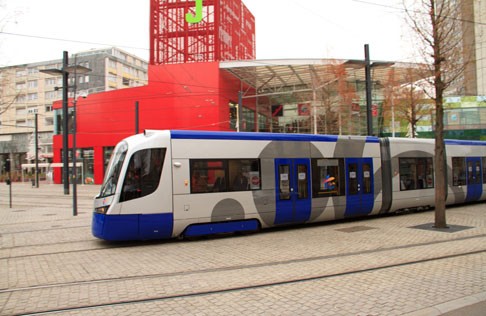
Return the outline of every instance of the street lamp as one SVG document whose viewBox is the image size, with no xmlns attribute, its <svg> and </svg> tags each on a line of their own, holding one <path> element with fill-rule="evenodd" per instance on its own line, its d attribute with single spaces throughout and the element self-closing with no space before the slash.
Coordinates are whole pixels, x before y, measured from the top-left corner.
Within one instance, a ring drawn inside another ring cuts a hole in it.
<svg viewBox="0 0 486 316">
<path fill-rule="evenodd" d="M 74 78 L 75 76 L 74 83 L 73 106 L 73 135 L 72 152 L 73 172 L 72 176 L 73 180 L 73 216 L 77 216 L 77 147 L 76 143 L 77 125 L 77 98 L 76 94 L 77 84 L 77 74 L 83 74 L 87 73 L 91 71 L 91 69 L 82 66 L 78 66 L 76 62 L 76 58 L 75 56 Z"/>
<path fill-rule="evenodd" d="M 366 102 L 367 124 L 367 136 L 373 136 L 373 132 L 372 107 L 372 89 L 371 68 L 382 67 L 382 68 L 391 66 L 395 64 L 392 62 L 375 62 L 371 63 L 369 49 L 369 45 L 365 43 L 364 47 L 365 53 L 365 60 L 348 60 L 345 64 L 353 67 L 354 68 L 361 68 L 364 66 L 365 70 L 366 96 Z"/>
<path fill-rule="evenodd" d="M 64 193 L 65 195 L 69 195 L 69 180 L 68 145 L 68 81 L 69 73 L 75 71 L 79 73 L 87 72 L 88 68 L 76 65 L 72 66 L 68 66 L 68 52 L 64 50 L 63 55 L 63 60 L 62 69 L 48 69 L 40 70 L 41 74 L 42 73 L 48 74 L 56 76 L 62 75 L 62 105 L 63 127 L 63 171 Z"/>
</svg>

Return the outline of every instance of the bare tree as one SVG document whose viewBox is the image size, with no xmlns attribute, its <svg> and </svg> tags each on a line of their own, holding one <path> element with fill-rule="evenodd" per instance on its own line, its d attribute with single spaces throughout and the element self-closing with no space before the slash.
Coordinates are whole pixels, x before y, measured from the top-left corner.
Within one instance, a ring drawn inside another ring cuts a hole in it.
<svg viewBox="0 0 486 316">
<path fill-rule="evenodd" d="M 20 94 L 17 90 L 13 95 L 12 93 L 11 82 L 10 78 L 11 78 L 9 71 L 4 68 L 2 70 L 0 67 L 0 115 L 1 115 L 8 111 L 15 102 L 17 98 Z"/>
<path fill-rule="evenodd" d="M 9 109 L 15 102 L 20 93 L 18 91 L 13 95 L 8 95 L 9 91 L 8 87 L 11 82 L 10 77 L 11 77 L 7 70 L 3 69 L 0 69 L 0 115 L 8 111 Z M 0 9 L 6 14 L 0 16 L 0 31 L 3 31 L 5 27 L 9 22 L 14 21 L 19 14 L 18 12 L 10 13 L 6 9 L 6 5 L 4 0 L 0 0 Z M 4 44 L 0 41 L 0 49 Z"/>
<path fill-rule="evenodd" d="M 343 121 L 347 121 L 347 134 L 360 134 L 360 128 L 359 121 L 355 122 L 353 119 L 353 104 L 358 100 L 358 96 L 356 92 L 356 87 L 348 81 L 348 74 L 344 65 L 339 63 L 338 65 L 334 65 L 331 69 L 332 73 L 335 78 L 336 89 L 338 98 L 339 105 L 338 111 L 340 119 L 340 126 L 343 126 Z"/>
<path fill-rule="evenodd" d="M 435 173 L 436 177 L 435 198 L 435 228 L 446 228 L 446 195 L 447 191 L 446 162 L 444 135 L 444 113 L 443 104 L 445 92 L 458 83 L 464 72 L 466 61 L 462 44 L 462 28 L 461 14 L 462 0 L 421 0 L 415 2 L 420 7 L 405 6 L 412 29 L 424 45 L 422 51 L 424 57 L 429 65 L 429 77 L 434 89 L 434 94 L 430 96 L 434 101 L 436 117 L 435 126 Z"/>
<path fill-rule="evenodd" d="M 426 99 L 426 95 L 421 87 L 414 82 L 415 75 L 412 73 L 418 69 L 409 68 L 405 76 L 408 83 L 400 86 L 396 96 L 398 99 L 396 107 L 397 116 L 407 121 L 409 128 L 409 133 L 408 137 L 413 138 L 417 137 L 417 124 L 423 117 L 429 114 L 426 110 L 428 109 L 429 105 L 423 100 Z"/>
</svg>

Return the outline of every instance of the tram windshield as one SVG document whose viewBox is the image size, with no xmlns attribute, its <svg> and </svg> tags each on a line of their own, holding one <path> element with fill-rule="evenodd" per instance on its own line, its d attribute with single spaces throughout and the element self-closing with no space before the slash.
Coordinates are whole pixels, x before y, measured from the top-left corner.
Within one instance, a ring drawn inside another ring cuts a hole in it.
<svg viewBox="0 0 486 316">
<path fill-rule="evenodd" d="M 100 193 L 100 197 L 106 197 L 115 194 L 117 184 L 120 174 L 127 152 L 128 148 L 128 144 L 125 142 L 120 142 L 116 147 L 111 157 L 108 165 L 107 170 Z"/>
</svg>

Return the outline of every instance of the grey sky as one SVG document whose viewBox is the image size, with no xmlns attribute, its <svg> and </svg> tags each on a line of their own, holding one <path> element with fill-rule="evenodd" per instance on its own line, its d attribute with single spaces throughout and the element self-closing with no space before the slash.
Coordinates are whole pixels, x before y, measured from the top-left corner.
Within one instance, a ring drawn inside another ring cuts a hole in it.
<svg viewBox="0 0 486 316">
<path fill-rule="evenodd" d="M 411 61 L 413 51 L 406 36 L 409 31 L 405 23 L 401 0 L 243 0 L 256 19 L 256 35 L 257 59 L 300 58 L 343 58 L 364 59 L 363 44 L 370 43 L 371 59 L 378 60 Z M 109 46 L 116 46 L 148 60 L 149 52 L 149 1 L 113 0 L 85 0 L 81 1 L 65 0 L 1 0 L 0 27 L 4 33 L 0 34 L 0 66 L 3 66 L 62 58 L 62 51 L 67 49 L 70 53 Z"/>
</svg>

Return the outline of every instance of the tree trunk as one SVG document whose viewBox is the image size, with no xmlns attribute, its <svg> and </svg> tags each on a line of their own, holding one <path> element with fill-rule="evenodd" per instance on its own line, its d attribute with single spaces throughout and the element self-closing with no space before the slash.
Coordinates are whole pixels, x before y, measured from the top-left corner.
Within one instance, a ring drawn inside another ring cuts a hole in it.
<svg viewBox="0 0 486 316">
<path fill-rule="evenodd" d="M 435 153 L 435 173 L 436 177 L 435 190 L 435 221 L 434 228 L 447 228 L 446 217 L 446 205 L 447 183 L 445 147 L 443 132 L 443 109 L 442 105 L 436 105 L 436 118 Z"/>
<path fill-rule="evenodd" d="M 441 52 L 440 28 L 436 13 L 436 5 L 435 0 L 430 0 L 430 16 L 432 24 L 433 40 L 434 44 L 433 46 L 435 95 L 435 108 L 436 112 L 435 133 L 435 174 L 436 178 L 435 189 L 435 228 L 447 228 L 446 217 L 446 196 L 447 190 L 446 167 L 445 145 L 443 132 L 444 128 L 443 98 L 445 87 L 443 79 L 442 66 L 445 60 Z"/>
</svg>

